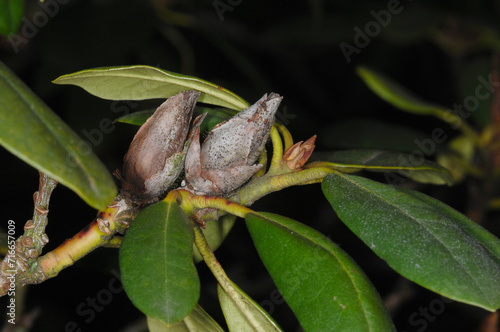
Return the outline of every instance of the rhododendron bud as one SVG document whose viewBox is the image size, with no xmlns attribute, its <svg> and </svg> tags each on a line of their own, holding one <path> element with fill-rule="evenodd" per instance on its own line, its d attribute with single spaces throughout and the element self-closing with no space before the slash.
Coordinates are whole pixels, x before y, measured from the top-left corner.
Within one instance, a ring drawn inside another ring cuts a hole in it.
<svg viewBox="0 0 500 332">
<path fill-rule="evenodd" d="M 267 93 L 257 102 L 228 120 L 218 125 L 212 129 L 202 147 L 199 142 L 199 131 L 195 133 L 186 157 L 186 174 L 187 188 L 191 189 L 198 193 L 209 195 L 226 195 L 238 188 L 251 178 L 263 165 L 255 164 L 262 151 L 269 136 L 270 130 L 274 122 L 276 111 L 283 97 L 272 92 L 268 97 Z"/>
<path fill-rule="evenodd" d="M 154 201 L 174 182 L 182 171 L 185 157 L 185 144 L 195 104 L 200 95 L 199 91 L 185 91 L 171 97 L 158 107 L 154 114 L 142 125 L 133 140 L 125 157 L 122 178 L 122 187 L 125 195 L 143 201 Z"/>
<path fill-rule="evenodd" d="M 307 162 L 309 158 L 312 154 L 315 147 L 314 142 L 315 144 L 316 134 L 305 142 L 300 141 L 295 144 L 288 149 L 284 154 L 282 159 L 289 169 L 294 170 L 299 169 Z"/>
</svg>

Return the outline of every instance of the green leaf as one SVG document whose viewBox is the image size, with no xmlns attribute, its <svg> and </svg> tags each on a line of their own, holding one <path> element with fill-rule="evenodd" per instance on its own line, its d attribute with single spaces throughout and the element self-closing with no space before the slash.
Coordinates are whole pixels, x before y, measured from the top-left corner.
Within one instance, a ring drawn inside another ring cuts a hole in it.
<svg viewBox="0 0 500 332">
<path fill-rule="evenodd" d="M 282 331 L 279 327 L 269 315 L 235 284 L 228 280 L 225 285 L 228 290 L 223 289 L 219 284 L 218 289 L 218 294 L 220 303 L 230 331 L 235 332 L 251 332 L 264 331 L 268 332 L 275 331 Z"/>
<path fill-rule="evenodd" d="M 151 317 L 147 317 L 149 332 L 220 332 L 225 331 L 204 311 L 202 307 L 197 304 L 190 314 L 181 321 L 176 323 L 171 326 L 167 326 L 164 322 L 158 320 Z"/>
<path fill-rule="evenodd" d="M 206 113 L 207 115 L 204 120 L 200 127 L 200 132 L 210 131 L 213 127 L 237 114 L 237 112 L 232 110 L 224 109 L 214 109 L 203 107 L 196 106 L 194 110 L 193 118 L 201 114 Z M 141 126 L 145 123 L 148 118 L 154 113 L 154 110 L 144 110 L 125 115 L 116 119 L 115 122 L 118 122 Z"/>
<path fill-rule="evenodd" d="M 141 126 L 146 122 L 148 118 L 154 114 L 155 110 L 142 110 L 144 111 L 139 111 L 124 115 L 114 120 L 114 122 L 118 122 L 123 123 L 134 125 Z"/>
<path fill-rule="evenodd" d="M 396 271 L 407 278 L 429 289 L 452 299 L 494 311 L 500 307 L 500 240 L 466 217 L 443 203 L 423 194 L 383 184 L 365 178 L 338 173 L 329 175 L 323 180 L 322 187 L 325 195 L 341 220 L 380 257 L 386 261 Z"/>
<path fill-rule="evenodd" d="M 148 207 L 140 213 L 131 225 L 126 234 L 120 249 L 120 267 L 124 289 L 134 305 L 146 315 L 161 320 L 169 326 L 181 320 L 189 314 L 196 304 L 199 298 L 200 284 L 196 269 L 192 260 L 194 235 L 191 223 L 180 207 L 175 203 L 167 203 L 162 201 Z"/>
<path fill-rule="evenodd" d="M 105 167 L 91 151 L 89 143 L 83 141 L 58 117 L 18 78 L 0 61 L 0 143 L 9 151 L 30 165 L 43 172 L 74 191 L 91 206 L 97 209 L 103 209 L 116 197 L 117 190 L 111 175 Z"/>
<path fill-rule="evenodd" d="M 336 245 L 319 232 L 293 220 L 269 213 L 259 213 L 246 215 L 247 225 L 255 245 L 262 260 L 282 295 L 293 311 L 306 331 L 394 331 L 394 327 L 378 294 L 366 276 L 353 260 Z"/>
<path fill-rule="evenodd" d="M 0 2 L 0 34 L 7 36 L 17 31 L 21 23 L 22 18 L 24 11 L 24 0 L 4 0 Z"/>
<path fill-rule="evenodd" d="M 64 75 L 53 81 L 57 84 L 71 84 L 81 87 L 90 93 L 96 96 L 104 99 L 119 100 L 138 100 L 160 98 L 164 99 L 183 91 L 191 89 L 203 92 L 197 101 L 201 102 L 226 107 L 231 109 L 240 110 L 244 109 L 250 105 L 236 94 L 217 85 L 198 78 L 175 73 L 153 67 L 140 65 L 135 66 L 115 67 L 98 68 L 85 70 L 70 74 Z"/>
<path fill-rule="evenodd" d="M 479 136 L 476 130 L 472 128 L 458 115 L 444 107 L 427 102 L 416 96 L 395 82 L 381 74 L 367 67 L 358 66 L 356 70 L 359 75 L 373 92 L 386 101 L 395 107 L 407 112 L 419 115 L 431 115 L 449 124 L 455 128 L 459 128 L 475 142 L 479 141 Z"/>
<path fill-rule="evenodd" d="M 436 163 L 424 159 L 417 155 L 389 151 L 362 149 L 357 150 L 350 150 L 331 152 L 324 152 L 314 153 L 311 160 L 319 160 L 328 162 L 324 166 L 344 172 L 354 172 L 362 170 L 381 172 L 396 172 L 404 175 L 414 180 L 422 183 L 441 184 L 445 184 L 449 185 L 453 184 L 453 177 L 449 171 L 445 168 Z"/>
<path fill-rule="evenodd" d="M 441 117 L 445 111 L 444 112 L 444 107 L 425 101 L 382 74 L 370 68 L 362 66 L 358 66 L 356 70 L 358 74 L 372 91 L 387 102 L 400 109 L 408 112 L 420 115 L 431 115 Z"/>
</svg>

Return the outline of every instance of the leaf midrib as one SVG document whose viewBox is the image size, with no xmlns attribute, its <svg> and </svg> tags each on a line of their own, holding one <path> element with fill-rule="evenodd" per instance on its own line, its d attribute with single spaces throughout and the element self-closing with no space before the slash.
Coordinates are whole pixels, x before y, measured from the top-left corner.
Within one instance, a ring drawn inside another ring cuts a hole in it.
<svg viewBox="0 0 500 332">
<path fill-rule="evenodd" d="M 363 190 L 363 189 L 377 198 L 398 210 L 401 213 L 407 216 L 415 222 L 415 223 L 421 227 L 437 241 L 449 254 L 454 261 L 456 261 L 461 268 L 468 277 L 473 283 L 476 287 L 481 293 L 486 300 L 488 298 L 484 292 L 484 291 L 480 285 L 476 280 L 464 266 L 453 254 L 443 242 L 435 235 L 431 232 L 420 222 L 415 218 L 402 209 L 397 205 L 387 200 L 383 197 L 349 178 L 339 174 L 336 174 L 343 177 L 356 186 Z M 457 226 L 462 229 L 458 224 Z"/>
<path fill-rule="evenodd" d="M 46 129 L 52 135 L 59 146 L 70 155 L 77 156 L 67 147 L 63 144 L 61 139 L 58 134 L 57 136 L 52 129 L 40 115 L 33 108 L 37 103 L 33 103 L 33 107 L 31 103 L 20 93 L 15 85 L 14 85 L 1 74 L 1 78 L 20 99 L 30 111 L 42 124 Z M 89 180 L 89 186 L 94 194 L 99 194 L 99 191 L 95 190 L 95 186 L 94 177 L 90 176 L 90 172 L 81 162 L 80 158 L 74 158 L 78 165 L 78 169 L 80 169 L 85 176 L 86 179 Z M 70 183 L 67 183 L 64 181 L 67 186 L 76 189 L 78 188 Z M 41 170 L 46 168 L 36 163 Z M 32 158 L 24 157 L 33 161 Z M 24 84 L 21 81 L 20 84 Z M 95 195 L 98 197 L 101 195 Z M 78 192 L 81 190 L 77 190 Z"/>
</svg>

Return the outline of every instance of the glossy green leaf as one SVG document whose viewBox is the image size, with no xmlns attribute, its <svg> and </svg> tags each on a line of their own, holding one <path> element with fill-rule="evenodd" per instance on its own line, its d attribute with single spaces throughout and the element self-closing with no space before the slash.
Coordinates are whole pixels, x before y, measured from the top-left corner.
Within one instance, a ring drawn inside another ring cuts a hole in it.
<svg viewBox="0 0 500 332">
<path fill-rule="evenodd" d="M 262 260 L 282 295 L 296 315 L 304 330 L 321 332 L 330 331 L 394 331 L 394 327 L 376 290 L 356 263 L 343 251 L 326 237 L 312 228 L 287 218 L 268 213 L 247 214 L 246 222 L 255 245 Z"/>
<path fill-rule="evenodd" d="M 204 120 L 200 127 L 200 132 L 206 132 L 210 131 L 213 127 L 237 114 L 237 112 L 232 110 L 226 109 L 214 109 L 203 107 L 196 106 L 194 110 L 193 118 L 206 112 L 207 115 Z M 115 122 L 118 122 L 141 126 L 154 112 L 154 110 L 144 110 L 125 115 L 116 119 Z"/>
<path fill-rule="evenodd" d="M 379 256 L 401 275 L 427 288 L 452 299 L 474 305 L 492 311 L 500 308 L 500 240 L 466 217 L 443 203 L 420 193 L 376 182 L 365 178 L 338 173 L 329 175 L 323 180 L 322 187 L 325 195 L 341 220 Z"/>
<path fill-rule="evenodd" d="M 358 66 L 356 69 L 358 74 L 372 91 L 378 95 L 378 96 L 399 109 L 412 113 L 422 115 L 431 115 L 441 117 L 444 113 L 444 107 L 425 101 L 382 74 L 370 68 L 362 66 Z"/>
<path fill-rule="evenodd" d="M 226 321 L 231 332 L 254 332 L 263 331 L 270 332 L 275 331 L 277 332 L 281 330 L 274 320 L 270 317 L 266 311 L 264 310 L 237 286 L 232 282 L 229 279 L 225 286 L 228 289 L 224 289 L 220 284 L 218 287 L 218 294 L 221 305 Z"/>
<path fill-rule="evenodd" d="M 0 3 L 0 34 L 6 36 L 17 31 L 21 23 L 22 18 L 24 10 L 24 4 L 25 0 L 2 0 Z"/>
<path fill-rule="evenodd" d="M 197 101 L 201 102 L 226 107 L 231 109 L 240 110 L 244 109 L 250 105 L 241 98 L 232 92 L 217 85 L 198 78 L 175 73 L 153 67 L 140 65 L 133 66 L 97 68 L 85 70 L 70 74 L 64 75 L 53 81 L 57 84 L 69 84 L 81 87 L 90 93 L 96 96 L 104 99 L 119 100 L 138 100 L 160 98 L 164 99 L 183 91 L 191 89 L 203 92 Z"/>
<path fill-rule="evenodd" d="M 131 225 L 126 234 L 120 249 L 120 267 L 124 289 L 134 305 L 148 316 L 158 319 L 169 325 L 173 324 L 181 320 L 189 314 L 196 304 L 199 298 L 200 284 L 196 269 L 192 260 L 194 235 L 192 225 L 188 218 L 179 206 L 175 203 L 167 203 L 162 201 L 148 207 L 140 213 Z"/>
<path fill-rule="evenodd" d="M 196 305 L 189 315 L 185 317 L 182 321 L 176 323 L 171 326 L 166 325 L 163 321 L 149 317 L 147 319 L 148 327 L 150 332 L 220 332 L 225 331 L 219 326 L 215 320 L 206 313 L 200 305 Z"/>
<path fill-rule="evenodd" d="M 104 209 L 112 200 L 117 192 L 112 176 L 106 168 L 91 151 L 90 143 L 83 141 L 56 115 L 18 78 L 0 61 L 0 144 L 12 153 L 30 165 L 43 172 L 74 191 L 91 206 L 97 209 Z"/>
<path fill-rule="evenodd" d="M 344 172 L 354 172 L 362 170 L 381 172 L 396 172 L 419 182 L 435 184 L 453 184 L 453 178 L 450 172 L 445 168 L 436 163 L 423 159 L 420 155 L 378 150 L 361 149 L 359 150 L 350 150 L 331 152 L 321 152 L 313 154 L 311 160 L 319 160 L 327 162 L 325 166 Z"/>
</svg>

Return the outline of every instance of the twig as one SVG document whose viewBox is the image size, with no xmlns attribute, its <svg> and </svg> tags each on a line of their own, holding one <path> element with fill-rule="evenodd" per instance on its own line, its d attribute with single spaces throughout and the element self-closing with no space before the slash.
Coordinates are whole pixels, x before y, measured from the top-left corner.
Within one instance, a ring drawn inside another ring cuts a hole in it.
<svg viewBox="0 0 500 332">
<path fill-rule="evenodd" d="M 0 290 L 4 295 L 11 287 L 11 281 L 15 280 L 16 286 L 18 281 L 25 275 L 30 265 L 34 262 L 41 252 L 44 246 L 49 241 L 45 231 L 48 221 L 48 208 L 51 194 L 58 183 L 40 171 L 40 177 L 39 190 L 34 193 L 34 208 L 33 219 L 27 221 L 24 227 L 24 234 L 17 239 L 15 243 L 15 250 L 10 250 L 0 265 Z"/>
<path fill-rule="evenodd" d="M 54 250 L 38 258 L 39 251 L 33 246 L 41 244 L 40 251 L 44 244 L 44 236 L 36 238 L 37 232 L 44 231 L 44 227 L 27 222 L 27 230 L 33 233 L 32 241 L 26 240 L 26 233 L 16 241 L 16 258 L 24 266 L 13 271 L 5 259 L 1 266 L 0 275 L 0 296 L 6 295 L 13 281 L 17 287 L 29 284 L 37 284 L 56 276 L 61 270 L 74 264 L 75 261 L 83 257 L 95 249 L 108 244 L 116 245 L 119 240 L 112 240 L 116 233 L 123 234 L 128 227 L 138 211 L 138 207 L 132 204 L 125 197 L 117 196 L 113 202 L 104 210 L 99 212 L 94 221 L 70 239 L 67 240 Z M 47 204 L 35 205 L 35 213 L 39 213 L 46 219 L 48 200 Z M 17 253 L 24 253 L 23 248 L 28 248 L 28 244 L 30 249 L 26 251 L 29 255 L 30 250 L 36 249 L 37 256 L 28 258 Z M 45 197 L 40 192 L 36 197 Z"/>
</svg>

